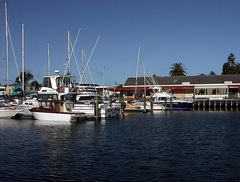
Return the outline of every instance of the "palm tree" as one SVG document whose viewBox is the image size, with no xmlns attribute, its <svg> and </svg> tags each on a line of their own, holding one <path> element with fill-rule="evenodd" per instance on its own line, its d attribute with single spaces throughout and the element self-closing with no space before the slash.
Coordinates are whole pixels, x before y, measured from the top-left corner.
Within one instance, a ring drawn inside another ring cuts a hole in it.
<svg viewBox="0 0 240 182">
<path fill-rule="evenodd" d="M 171 68 L 169 69 L 171 69 L 169 73 L 170 76 L 186 76 L 187 72 L 186 74 L 186 69 L 184 68 L 184 64 L 182 63 L 173 63 Z"/>
</svg>

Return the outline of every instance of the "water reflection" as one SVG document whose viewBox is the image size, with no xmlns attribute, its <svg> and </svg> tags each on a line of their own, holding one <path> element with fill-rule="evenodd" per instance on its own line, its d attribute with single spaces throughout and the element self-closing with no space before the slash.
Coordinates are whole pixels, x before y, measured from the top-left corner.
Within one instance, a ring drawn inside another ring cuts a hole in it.
<svg viewBox="0 0 240 182">
<path fill-rule="evenodd" d="M 2 158 L 0 161 L 0 179 L 7 181 L 73 181 L 150 181 L 154 180 L 159 181 L 235 181 L 240 178 L 239 170 L 240 164 L 240 146 L 238 141 L 240 140 L 240 118 L 239 113 L 217 112 L 161 112 L 153 114 L 132 113 L 121 119 L 100 121 L 85 121 L 77 123 L 60 123 L 31 120 L 0 120 L 0 139 L 1 147 L 0 154 Z"/>
<path fill-rule="evenodd" d="M 70 125 L 72 124 L 68 121 L 55 121 L 41 120 L 34 120 L 34 124 L 37 125 L 41 126 L 41 125 L 45 126 L 43 125 L 48 125 L 46 126 L 51 125 L 49 126 L 54 125 Z"/>
</svg>

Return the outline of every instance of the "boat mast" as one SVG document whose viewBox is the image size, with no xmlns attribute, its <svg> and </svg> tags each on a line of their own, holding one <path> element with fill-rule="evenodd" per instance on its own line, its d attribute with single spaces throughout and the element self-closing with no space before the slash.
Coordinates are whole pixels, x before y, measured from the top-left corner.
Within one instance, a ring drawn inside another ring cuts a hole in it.
<svg viewBox="0 0 240 182">
<path fill-rule="evenodd" d="M 136 75 L 135 89 L 135 97 L 137 93 L 137 84 L 138 70 L 139 64 L 140 50 L 140 46 L 138 50 L 137 62 Z"/>
<path fill-rule="evenodd" d="M 68 55 L 66 67 L 64 72 L 64 76 L 66 76 L 68 71 L 69 74 L 70 72 L 70 68 L 69 70 L 70 66 L 70 60 L 72 55 L 77 41 L 81 30 L 80 28 L 79 31 L 78 31 L 76 39 L 73 45 L 72 47 L 71 45 L 71 51 L 69 51 L 69 55 Z M 67 39 L 69 39 L 68 42 L 68 46 L 70 50 L 70 38 Z M 69 37 L 69 32 L 68 35 Z"/>
<path fill-rule="evenodd" d="M 25 74 L 24 69 L 25 58 L 24 55 L 24 26 L 22 23 L 22 92 L 24 93 L 25 90 L 24 85 L 25 80 L 24 79 L 24 74 L 25 76 L 24 72 Z"/>
<path fill-rule="evenodd" d="M 47 43 L 47 52 L 48 66 L 48 76 L 50 76 L 51 69 L 50 68 L 50 43 Z"/>
<path fill-rule="evenodd" d="M 7 56 L 9 56 L 8 43 L 8 23 L 7 10 L 7 6 L 5 2 L 5 36 L 6 52 L 6 85 L 8 89 L 7 94 L 9 94 L 9 71 L 8 73 L 9 68 L 8 61 L 9 61 L 9 57 Z"/>
<path fill-rule="evenodd" d="M 82 84 L 84 84 L 84 49 L 82 49 L 81 54 L 82 52 L 81 56 L 82 54 L 82 69 L 81 73 L 80 82 Z"/>
<path fill-rule="evenodd" d="M 146 74 L 145 65 L 143 61 L 144 76 L 144 97 L 146 97 Z"/>
<path fill-rule="evenodd" d="M 67 58 L 68 70 L 68 74 L 70 74 L 70 53 L 71 55 L 70 50 L 70 33 L 71 32 L 67 31 L 67 50 L 68 48 L 67 52 L 68 56 L 67 54 Z"/>
</svg>

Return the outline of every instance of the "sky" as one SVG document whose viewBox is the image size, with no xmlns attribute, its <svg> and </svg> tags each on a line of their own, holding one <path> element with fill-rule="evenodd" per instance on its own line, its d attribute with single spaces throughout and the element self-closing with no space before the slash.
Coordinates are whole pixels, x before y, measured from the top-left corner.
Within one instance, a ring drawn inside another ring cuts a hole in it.
<svg viewBox="0 0 240 182">
<path fill-rule="evenodd" d="M 240 0 L 234 0 L 20 0 L 0 0 L 0 82 L 6 85 L 6 57 L 5 34 L 5 19 L 4 4 L 7 4 L 8 23 L 13 47 L 9 44 L 9 81 L 13 84 L 18 75 L 13 52 L 16 56 L 17 67 L 21 73 L 22 47 L 21 26 L 24 25 L 24 49 L 25 71 L 32 73 L 36 81 L 42 84 L 42 76 L 48 74 L 48 64 L 49 62 L 52 75 L 57 68 L 64 75 L 68 55 L 67 42 L 67 33 L 69 30 L 72 46 L 76 41 L 70 63 L 71 73 L 77 83 L 80 79 L 80 72 L 85 69 L 84 82 L 110 86 L 123 84 L 128 77 L 143 76 L 145 72 L 147 76 L 169 76 L 170 67 L 174 63 L 183 63 L 188 76 L 193 76 L 202 74 L 209 75 L 211 70 L 220 76 L 223 66 L 231 52 L 236 56 L 236 62 L 240 62 Z M 49 59 L 47 48 L 48 42 L 50 46 Z M 88 59 L 89 61 L 88 67 L 85 66 Z M 76 39 L 79 30 L 79 37 Z"/>
</svg>

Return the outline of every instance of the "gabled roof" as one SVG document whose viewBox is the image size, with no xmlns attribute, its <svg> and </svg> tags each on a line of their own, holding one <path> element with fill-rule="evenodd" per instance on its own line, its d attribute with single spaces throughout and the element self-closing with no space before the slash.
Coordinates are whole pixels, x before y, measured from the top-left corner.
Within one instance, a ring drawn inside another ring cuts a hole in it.
<svg viewBox="0 0 240 182">
<path fill-rule="evenodd" d="M 235 74 L 231 75 L 213 75 L 205 76 L 207 75 L 195 76 L 174 76 L 160 77 L 156 76 L 150 77 L 146 77 L 145 81 L 146 85 L 178 85 L 183 83 L 184 82 L 188 82 L 191 84 L 224 84 L 224 82 L 231 81 L 229 82 L 236 83 L 240 83 L 240 74 Z M 129 77 L 125 82 L 123 86 L 135 86 L 136 84 L 136 77 Z M 138 77 L 137 80 L 137 85 L 144 85 L 144 77 Z"/>
</svg>

